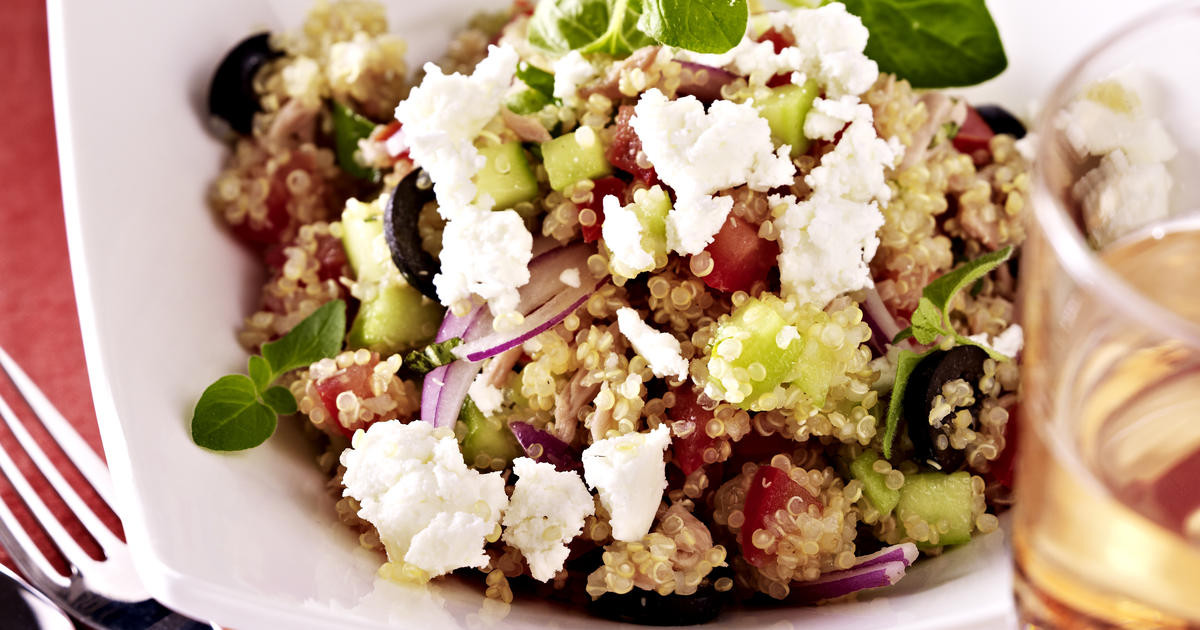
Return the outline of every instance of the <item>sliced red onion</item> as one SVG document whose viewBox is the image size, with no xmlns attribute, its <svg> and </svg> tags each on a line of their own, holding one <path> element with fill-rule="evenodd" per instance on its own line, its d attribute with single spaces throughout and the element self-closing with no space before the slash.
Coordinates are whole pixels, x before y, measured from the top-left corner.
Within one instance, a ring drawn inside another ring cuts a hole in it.
<svg viewBox="0 0 1200 630">
<path fill-rule="evenodd" d="M 866 296 L 862 304 L 864 320 L 871 329 L 872 334 L 868 344 L 881 356 L 886 355 L 888 345 L 902 329 L 899 325 L 874 288 L 868 288 L 865 292 Z M 915 347 L 909 338 L 896 344 L 899 348 L 915 351 Z"/>
<path fill-rule="evenodd" d="M 453 427 L 457 421 L 459 413 L 466 398 L 471 384 L 483 366 L 480 362 L 471 362 L 460 360 L 447 365 L 440 391 L 437 395 L 437 404 L 431 423 L 436 427 Z"/>
<path fill-rule="evenodd" d="M 703 102 L 709 103 L 723 98 L 721 92 L 722 88 L 737 78 L 734 74 L 723 69 L 685 61 L 679 62 L 686 72 L 681 75 L 681 82 L 677 90 L 677 95 L 691 95 Z M 696 76 L 700 71 L 704 71 L 704 82 L 697 81 Z"/>
<path fill-rule="evenodd" d="M 911 565 L 919 555 L 919 551 L 914 543 L 908 542 L 883 548 L 879 551 L 868 555 L 857 557 L 852 568 L 861 568 L 895 561 L 903 562 L 906 567 Z"/>
<path fill-rule="evenodd" d="M 569 445 L 548 432 L 541 430 L 526 422 L 512 422 L 508 426 L 528 456 L 536 461 L 550 463 L 558 470 L 564 472 L 582 470 L 582 464 L 578 455 Z"/>
<path fill-rule="evenodd" d="M 447 310 L 444 319 L 437 332 L 434 341 L 438 343 L 446 341 L 455 337 L 462 337 L 481 314 L 485 307 L 479 306 L 474 309 L 463 316 L 455 316 L 451 311 Z"/>
<path fill-rule="evenodd" d="M 443 365 L 428 372 L 424 378 L 422 388 L 420 418 L 438 427 L 434 421 L 436 415 L 438 402 L 444 385 L 449 365 Z"/>
<path fill-rule="evenodd" d="M 521 324 L 513 330 L 501 332 L 496 331 L 463 344 L 452 350 L 455 354 L 469 361 L 479 361 L 494 356 L 519 345 L 558 324 L 580 307 L 604 281 L 590 285 L 569 289 L 559 294 L 527 316 Z"/>
<path fill-rule="evenodd" d="M 891 561 L 827 573 L 813 581 L 793 583 L 787 601 L 791 603 L 814 603 L 824 600 L 841 597 L 862 590 L 890 586 L 899 581 L 905 574 L 906 564 L 902 561 Z"/>
</svg>

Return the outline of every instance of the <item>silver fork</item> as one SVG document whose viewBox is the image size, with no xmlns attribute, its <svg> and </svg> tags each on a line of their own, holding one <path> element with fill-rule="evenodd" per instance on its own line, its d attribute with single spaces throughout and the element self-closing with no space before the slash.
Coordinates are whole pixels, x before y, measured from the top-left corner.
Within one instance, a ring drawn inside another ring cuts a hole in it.
<svg viewBox="0 0 1200 630">
<path fill-rule="evenodd" d="M 109 529 L 68 483 L 25 428 L 7 402 L 0 396 L 0 415 L 38 469 L 99 545 L 105 556 L 102 560 L 93 559 L 66 530 L 33 489 L 7 452 L 0 448 L 0 469 L 69 563 L 70 575 L 62 576 L 39 549 L 8 506 L 0 500 L 0 542 L 30 583 L 74 617 L 93 628 L 120 630 L 212 629 L 217 626 L 198 622 L 171 611 L 149 597 L 134 569 L 128 546 Z M 0 365 L 43 425 L 103 501 L 112 507 L 111 481 L 106 466 L 5 350 L 0 349 Z"/>
</svg>

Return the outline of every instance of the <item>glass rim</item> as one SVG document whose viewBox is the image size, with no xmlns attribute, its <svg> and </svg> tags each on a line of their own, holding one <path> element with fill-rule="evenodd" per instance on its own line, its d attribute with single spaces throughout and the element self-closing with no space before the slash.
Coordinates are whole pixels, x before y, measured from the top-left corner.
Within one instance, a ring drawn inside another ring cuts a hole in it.
<svg viewBox="0 0 1200 630">
<path fill-rule="evenodd" d="M 1177 339 L 1195 348 L 1200 348 L 1200 326 L 1149 297 L 1111 269 L 1087 243 L 1081 229 L 1068 213 L 1057 196 L 1051 193 L 1044 164 L 1048 164 L 1057 117 L 1074 97 L 1079 86 L 1079 78 L 1098 56 L 1114 45 L 1153 26 L 1187 14 L 1200 21 L 1200 0 L 1192 0 L 1146 13 L 1105 36 L 1093 45 L 1056 80 L 1044 107 L 1036 119 L 1035 131 L 1038 135 L 1032 171 L 1035 185 L 1031 196 L 1034 218 L 1053 254 L 1075 283 L 1086 291 L 1100 297 L 1123 317 L 1160 331 L 1164 336 Z"/>
</svg>

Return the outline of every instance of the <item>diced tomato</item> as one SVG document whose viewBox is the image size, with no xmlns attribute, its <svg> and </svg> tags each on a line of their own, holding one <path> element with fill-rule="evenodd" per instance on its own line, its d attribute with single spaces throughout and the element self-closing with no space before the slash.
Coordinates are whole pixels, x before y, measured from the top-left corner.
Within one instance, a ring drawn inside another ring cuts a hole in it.
<svg viewBox="0 0 1200 630">
<path fill-rule="evenodd" d="M 628 173 L 652 186 L 660 182 L 653 167 L 645 168 L 638 165 L 637 160 L 638 153 L 642 150 L 642 144 L 630 122 L 634 114 L 634 107 L 630 105 L 624 105 L 619 108 L 617 117 L 614 122 L 616 126 L 612 141 L 605 156 L 612 165 Z"/>
<path fill-rule="evenodd" d="M 318 263 L 318 278 L 323 281 L 350 275 L 347 259 L 342 241 L 338 238 L 329 234 L 320 234 L 316 236 L 317 246 L 315 257 Z M 287 260 L 286 248 L 296 245 L 295 241 L 284 244 L 274 244 L 266 248 L 263 255 L 264 263 L 276 273 L 280 273 Z"/>
<path fill-rule="evenodd" d="M 399 121 L 393 120 L 387 124 L 376 128 L 372 135 L 372 140 L 377 142 L 384 143 L 401 130 L 402 125 Z M 409 159 L 409 149 L 405 148 L 402 152 L 397 155 L 390 155 L 391 164 L 394 164 L 402 159 Z"/>
<path fill-rule="evenodd" d="M 351 437 L 356 429 L 365 427 L 356 426 L 350 427 L 343 426 L 338 419 L 338 410 L 335 402 L 339 394 L 349 390 L 361 398 L 368 398 L 373 395 L 370 385 L 370 381 L 377 358 L 366 365 L 353 364 L 348 367 L 340 369 L 332 375 L 316 381 L 315 386 L 322 402 L 333 420 L 330 424 L 336 428 L 347 437 Z"/>
<path fill-rule="evenodd" d="M 757 38 L 757 42 L 766 42 L 768 41 L 772 43 L 776 54 L 781 53 L 784 49 L 793 45 L 793 43 L 787 36 L 773 28 L 770 28 Z"/>
<path fill-rule="evenodd" d="M 770 555 L 764 550 L 752 545 L 753 535 L 757 530 L 765 528 L 768 516 L 774 519 L 774 515 L 780 510 L 787 512 L 789 503 L 793 497 L 799 497 L 806 510 L 808 505 L 821 505 L 820 501 L 814 497 L 783 470 L 773 466 L 768 465 L 758 468 L 751 482 L 743 512 L 746 517 L 739 536 L 744 557 L 753 566 L 762 567 L 769 561 Z"/>
<path fill-rule="evenodd" d="M 279 243 L 289 231 L 293 220 L 287 209 L 292 196 L 287 186 L 286 181 L 289 174 L 297 170 L 307 171 L 310 176 L 315 179 L 316 164 L 308 153 L 294 152 L 288 160 L 277 168 L 270 178 L 268 193 L 265 202 L 267 213 L 265 222 L 252 226 L 248 220 L 232 226 L 232 230 L 237 237 L 250 244 L 267 245 Z"/>
<path fill-rule="evenodd" d="M 991 159 L 989 144 L 990 140 L 995 134 L 979 114 L 973 107 L 968 107 L 966 120 L 953 139 L 953 145 L 959 151 L 970 156 L 977 166 L 988 163 Z"/>
<path fill-rule="evenodd" d="M 709 436 L 706 430 L 707 424 L 714 416 L 713 412 L 703 408 L 698 401 L 699 394 L 692 385 L 684 385 L 671 390 L 675 396 L 675 403 L 668 411 L 669 418 L 675 423 L 682 423 L 691 427 L 690 433 L 683 437 L 674 435 L 672 447 L 675 462 L 686 476 L 706 465 L 704 458 L 705 451 L 715 446 L 718 440 Z"/>
<path fill-rule="evenodd" d="M 616 196 L 624 205 L 627 186 L 624 181 L 616 177 L 606 177 L 594 181 L 591 201 L 579 205 L 580 210 L 589 209 L 595 213 L 596 219 L 593 225 L 581 226 L 583 238 L 587 242 L 594 242 L 600 239 L 604 217 L 602 205 L 604 197 L 610 195 Z"/>
<path fill-rule="evenodd" d="M 777 243 L 758 237 L 758 226 L 730 215 L 712 242 L 705 249 L 713 259 L 713 270 L 701 279 L 710 287 L 724 292 L 749 291 L 756 282 L 765 281 L 770 269 L 776 265 L 780 250 Z"/>
</svg>

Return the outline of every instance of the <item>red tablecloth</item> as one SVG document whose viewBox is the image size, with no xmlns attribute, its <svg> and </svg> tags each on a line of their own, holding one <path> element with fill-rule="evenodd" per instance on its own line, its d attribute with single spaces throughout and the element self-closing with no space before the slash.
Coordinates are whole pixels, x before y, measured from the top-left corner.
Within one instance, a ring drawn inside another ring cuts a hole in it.
<svg viewBox="0 0 1200 630">
<path fill-rule="evenodd" d="M 62 412 L 98 451 L 100 444 L 86 370 L 69 265 L 59 181 L 52 109 L 45 6 L 44 0 L 5 0 L 4 19 L 0 20 L 0 246 L 0 344 L 25 368 Z M 17 400 L 7 380 L 0 382 L 0 394 L 11 402 Z M 0 429 L 0 444 L 8 448 L 13 442 L 7 428 Z M 4 500 L 11 505 L 12 489 L 3 483 Z M 33 468 L 27 461 L 20 466 L 27 472 Z M 0 550 L 0 561 L 9 562 Z"/>
</svg>

